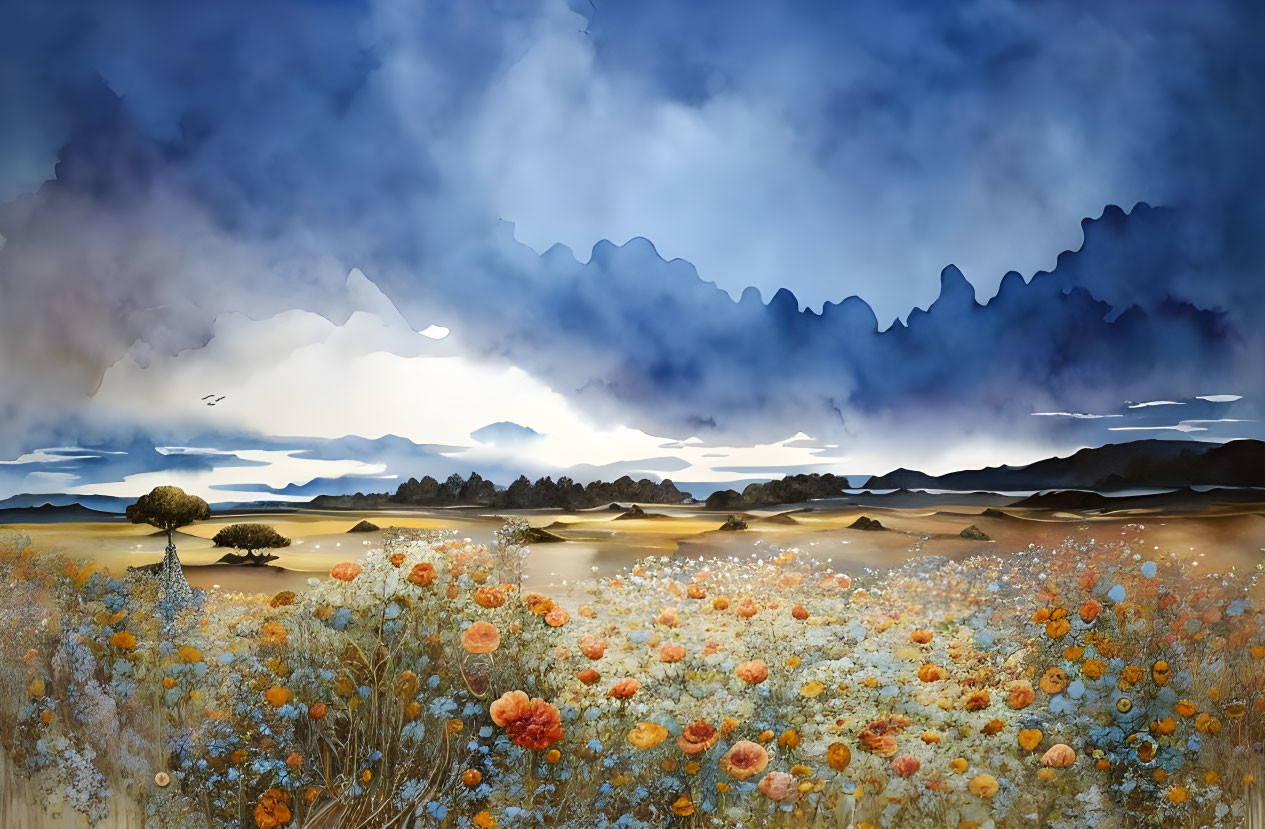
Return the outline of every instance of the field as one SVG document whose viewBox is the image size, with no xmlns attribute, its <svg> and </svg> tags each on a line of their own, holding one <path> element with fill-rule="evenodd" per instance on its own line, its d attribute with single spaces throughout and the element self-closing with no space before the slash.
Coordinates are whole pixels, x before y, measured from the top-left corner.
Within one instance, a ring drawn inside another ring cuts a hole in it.
<svg viewBox="0 0 1265 829">
<path fill-rule="evenodd" d="M 0 815 L 8 826 L 88 818 L 106 826 L 503 826 L 1260 826 L 1265 702 L 1265 590 L 1259 582 L 1265 527 L 1260 505 L 1209 505 L 1104 513 L 1004 508 L 988 514 L 968 503 L 896 507 L 816 503 L 744 513 L 745 531 L 720 531 L 726 515 L 689 507 L 644 506 L 661 517 L 625 519 L 614 510 L 532 513 L 504 519 L 475 511 L 307 512 L 222 516 L 190 526 L 177 541 L 190 581 L 207 590 L 200 603 L 166 618 L 153 578 L 125 567 L 158 560 L 164 540 L 122 521 L 10 526 L 0 571 L 7 585 L 0 681 L 25 692 L 0 709 L 7 801 L 29 803 L 29 812 Z M 216 566 L 210 535 L 232 521 L 266 521 L 296 541 L 270 568 Z M 524 547 L 528 522 L 570 540 Z M 404 529 L 347 533 L 361 519 Z M 850 528 L 863 514 L 884 529 Z"/>
</svg>

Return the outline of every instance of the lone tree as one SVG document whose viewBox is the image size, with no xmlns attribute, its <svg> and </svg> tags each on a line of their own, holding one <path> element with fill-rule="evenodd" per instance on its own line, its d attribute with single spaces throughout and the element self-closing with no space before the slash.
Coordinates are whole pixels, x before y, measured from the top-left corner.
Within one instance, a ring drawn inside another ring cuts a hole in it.
<svg viewBox="0 0 1265 829">
<path fill-rule="evenodd" d="M 240 562 L 255 565 L 260 565 L 275 558 L 271 555 L 257 555 L 257 551 L 288 547 L 291 543 L 290 539 L 282 535 L 269 525 L 254 523 L 231 524 L 219 530 L 213 538 L 213 546 L 237 549 L 245 552 L 245 561 Z"/>
<path fill-rule="evenodd" d="M 176 530 L 199 520 L 207 520 L 210 516 L 209 506 L 203 499 L 189 495 L 177 486 L 158 486 L 126 509 L 126 516 L 133 523 L 151 525 L 167 533 L 167 543 L 159 574 L 164 612 L 168 619 L 193 601 L 192 591 L 183 573 L 172 534 Z"/>
</svg>

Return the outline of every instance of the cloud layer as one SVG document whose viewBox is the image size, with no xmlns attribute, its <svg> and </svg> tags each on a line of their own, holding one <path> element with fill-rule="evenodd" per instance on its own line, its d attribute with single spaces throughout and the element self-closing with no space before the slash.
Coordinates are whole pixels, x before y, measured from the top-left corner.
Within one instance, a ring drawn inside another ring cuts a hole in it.
<svg viewBox="0 0 1265 829">
<path fill-rule="evenodd" d="M 265 381 L 267 345 L 219 335 L 234 325 L 296 311 L 323 316 L 359 354 L 369 345 L 404 362 L 427 358 L 413 338 L 372 328 L 399 313 L 400 329 L 452 328 L 439 353 L 476 363 L 491 379 L 516 370 L 598 428 L 735 445 L 780 441 L 801 432 L 846 447 L 882 439 L 910 448 L 1087 440 L 1071 418 L 1031 417 L 1032 411 L 1104 412 L 1130 400 L 1241 393 L 1240 411 L 1261 400 L 1261 223 L 1262 71 L 1253 42 L 1261 12 L 1243 2 L 1120 4 L 991 0 L 906 7 L 895 4 L 455 3 L 383 0 L 338 4 L 235 0 L 200 6 L 75 1 L 11 5 L 0 41 L 0 199 L 0 419 L 0 454 L 153 431 L 175 443 L 197 425 L 181 396 L 204 378 L 172 373 L 179 396 L 148 392 L 109 418 L 89 404 L 111 366 L 166 366 L 203 347 L 240 393 Z M 357 267 L 382 291 L 369 315 L 345 279 Z M 296 415 L 288 434 L 321 434 L 318 418 Z M 466 433 L 496 420 L 471 417 Z"/>
</svg>

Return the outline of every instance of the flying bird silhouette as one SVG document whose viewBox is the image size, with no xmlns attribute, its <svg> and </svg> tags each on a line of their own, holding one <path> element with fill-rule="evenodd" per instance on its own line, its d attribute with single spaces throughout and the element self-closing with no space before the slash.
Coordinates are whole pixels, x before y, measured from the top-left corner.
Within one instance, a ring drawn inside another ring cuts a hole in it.
<svg viewBox="0 0 1265 829">
<path fill-rule="evenodd" d="M 204 401 L 216 396 L 214 394 L 209 394 L 205 396 L 200 399 Z"/>
</svg>

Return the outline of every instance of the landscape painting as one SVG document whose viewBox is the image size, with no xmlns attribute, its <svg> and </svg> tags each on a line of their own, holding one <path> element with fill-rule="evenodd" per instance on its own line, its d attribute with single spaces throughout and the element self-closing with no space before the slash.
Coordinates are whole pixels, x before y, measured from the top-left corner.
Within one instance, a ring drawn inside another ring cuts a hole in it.
<svg viewBox="0 0 1265 829">
<path fill-rule="evenodd" d="M 1265 5 L 1244 0 L 727 0 L 0 0 L 0 826 L 18 829 L 517 829 L 1265 827 L 1265 50 Z"/>
</svg>

